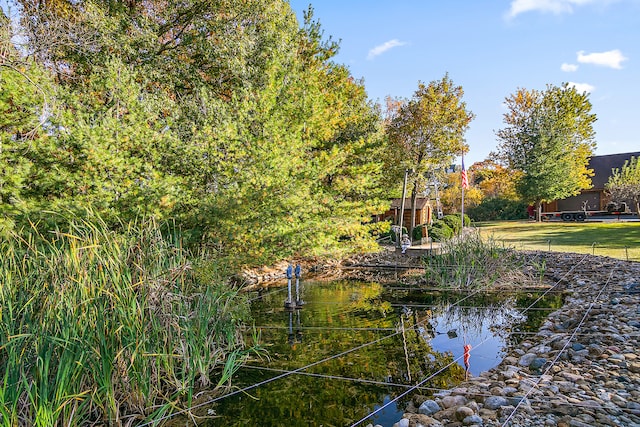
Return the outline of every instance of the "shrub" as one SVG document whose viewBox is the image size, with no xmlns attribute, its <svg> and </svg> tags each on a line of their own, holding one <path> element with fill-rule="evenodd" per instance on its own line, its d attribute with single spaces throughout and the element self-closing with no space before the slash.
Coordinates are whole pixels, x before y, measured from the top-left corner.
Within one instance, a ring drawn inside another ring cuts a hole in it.
<svg viewBox="0 0 640 427">
<path fill-rule="evenodd" d="M 461 228 L 461 220 L 459 215 L 455 215 L 449 214 L 450 215 L 445 215 L 442 219 L 442 221 L 448 225 L 453 231 L 455 235 L 456 234 L 459 233 Z"/>
<path fill-rule="evenodd" d="M 418 241 L 422 240 L 423 234 L 423 229 L 428 226 L 425 224 L 420 224 L 413 228 L 412 235 L 413 240 Z M 428 232 L 428 227 L 427 230 Z"/>
<path fill-rule="evenodd" d="M 447 240 L 453 237 L 454 233 L 452 229 L 445 222 L 441 220 L 435 220 L 432 225 L 428 227 L 428 233 L 432 240 L 440 242 Z"/>
<path fill-rule="evenodd" d="M 497 197 L 483 200 L 479 205 L 469 209 L 468 213 L 473 217 L 475 221 L 511 220 L 518 219 L 526 219 L 528 215 L 526 203 L 519 201 Z"/>
</svg>

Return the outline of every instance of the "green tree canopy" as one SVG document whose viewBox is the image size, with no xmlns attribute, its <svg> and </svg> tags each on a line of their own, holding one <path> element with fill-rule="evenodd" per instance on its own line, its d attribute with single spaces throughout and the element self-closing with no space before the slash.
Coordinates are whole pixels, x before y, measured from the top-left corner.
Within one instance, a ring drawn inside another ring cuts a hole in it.
<svg viewBox="0 0 640 427">
<path fill-rule="evenodd" d="M 388 103 L 392 106 L 387 128 L 390 150 L 387 158 L 391 162 L 390 169 L 396 171 L 396 176 L 400 176 L 406 168 L 414 171 L 411 177 L 411 188 L 412 212 L 418 192 L 423 190 L 424 186 L 436 169 L 452 163 L 455 157 L 467 149 L 463 137 L 474 115 L 466 109 L 466 104 L 462 99 L 464 92 L 461 86 L 456 86 L 447 74 L 442 79 L 430 82 L 427 86 L 420 82 L 418 88 L 411 99 L 394 104 Z M 412 213 L 412 225 L 414 216 Z"/>
<path fill-rule="evenodd" d="M 612 200 L 619 202 L 628 201 L 634 201 L 636 212 L 640 212 L 640 165 L 639 158 L 635 157 L 631 157 L 631 159 L 626 161 L 622 168 L 617 168 L 613 169 L 612 174 L 606 184 L 606 187 Z"/>
<path fill-rule="evenodd" d="M 43 126 L 52 107 L 53 91 L 50 78 L 45 69 L 35 62 L 22 56 L 12 43 L 13 31 L 8 17 L 0 9 L 0 233 L 14 223 L 15 216 L 28 209 L 23 189 L 29 182 L 29 176 L 33 169 L 29 156 L 40 141 L 48 137 Z"/>
<path fill-rule="evenodd" d="M 593 171 L 588 168 L 588 161 L 595 146 L 594 133 L 592 126 L 596 119 L 595 114 L 591 113 L 591 104 L 586 93 L 581 94 L 565 83 L 560 87 L 549 85 L 544 92 L 533 90 L 520 89 L 505 100 L 508 110 L 503 119 L 506 127 L 496 132 L 499 140 L 498 156 L 508 167 L 519 174 L 516 184 L 516 191 L 525 202 L 535 204 L 539 209 L 542 202 L 548 202 L 577 194 L 583 189 L 590 188 Z"/>
<path fill-rule="evenodd" d="M 294 254 L 318 254 L 370 245 L 376 226 L 370 223 L 371 215 L 386 208 L 380 201 L 384 138 L 379 108 L 368 100 L 362 82 L 353 78 L 346 67 L 331 61 L 339 46 L 330 39 L 326 40 L 310 9 L 301 25 L 285 0 L 228 1 L 92 0 L 79 2 L 67 0 L 14 0 L 22 6 L 21 23 L 27 45 L 23 50 L 54 77 L 55 107 L 48 111 L 43 139 L 26 151 L 22 183 L 12 186 L 22 199 L 30 200 L 30 216 L 44 209 L 93 209 L 114 226 L 143 214 L 173 219 L 197 241 L 213 246 L 223 254 L 255 264 Z M 27 93 L 22 98 L 26 106 L 31 102 Z M 30 106 L 23 111 L 38 112 Z"/>
</svg>

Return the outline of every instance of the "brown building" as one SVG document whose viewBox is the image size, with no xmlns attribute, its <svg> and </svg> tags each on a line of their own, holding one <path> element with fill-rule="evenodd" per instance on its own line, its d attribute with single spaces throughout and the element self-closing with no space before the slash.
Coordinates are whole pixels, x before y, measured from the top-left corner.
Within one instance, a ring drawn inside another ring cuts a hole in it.
<svg viewBox="0 0 640 427">
<path fill-rule="evenodd" d="M 623 167 L 625 163 L 633 157 L 640 158 L 640 152 L 632 152 L 618 154 L 594 156 L 590 159 L 588 167 L 594 171 L 594 175 L 592 178 L 592 188 L 582 191 L 580 194 L 545 204 L 543 204 L 543 212 L 574 211 L 583 210 L 592 211 L 607 210 L 607 205 L 610 201 L 605 192 L 605 186 L 614 169 Z M 630 209 L 634 209 L 632 201 L 626 201 Z"/>
<path fill-rule="evenodd" d="M 431 207 L 428 198 L 424 198 L 418 197 L 416 200 L 416 210 L 415 223 L 411 225 L 411 199 L 406 197 L 405 202 L 403 220 L 403 227 L 411 228 L 421 224 L 430 223 L 431 221 Z M 399 224 L 399 217 L 401 208 L 402 198 L 392 200 L 390 208 L 383 214 L 379 216 L 379 220 L 389 220 L 392 224 L 397 225 Z"/>
</svg>

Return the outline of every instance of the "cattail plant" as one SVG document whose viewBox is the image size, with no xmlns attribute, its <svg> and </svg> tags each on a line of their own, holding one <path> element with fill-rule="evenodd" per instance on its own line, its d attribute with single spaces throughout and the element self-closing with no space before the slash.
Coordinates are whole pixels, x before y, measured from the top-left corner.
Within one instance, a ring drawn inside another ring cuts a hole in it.
<svg viewBox="0 0 640 427">
<path fill-rule="evenodd" d="M 500 280 L 509 281 L 513 283 L 529 279 L 522 273 L 522 259 L 513 249 L 502 247 L 494 239 L 483 239 L 478 232 L 469 232 L 457 238 L 444 242 L 440 254 L 424 258 L 426 280 L 429 284 L 447 288 L 460 289 L 483 286 L 495 283 Z"/>
<path fill-rule="evenodd" d="M 119 231 L 111 230 L 97 218 L 90 220 L 71 218 L 66 228 L 41 233 L 37 225 L 0 241 L 3 256 L 0 267 L 0 371 L 3 380 L 0 386 L 0 419 L 3 425 L 74 426 L 93 424 L 128 425 L 150 421 L 190 405 L 195 392 L 223 384 L 240 365 L 247 352 L 237 325 L 248 317 L 247 301 L 238 291 L 222 281 L 204 282 L 198 279 L 198 265 L 213 261 L 195 257 L 182 247 L 177 231 L 162 233 L 160 226 L 151 219 L 122 227 Z"/>
</svg>

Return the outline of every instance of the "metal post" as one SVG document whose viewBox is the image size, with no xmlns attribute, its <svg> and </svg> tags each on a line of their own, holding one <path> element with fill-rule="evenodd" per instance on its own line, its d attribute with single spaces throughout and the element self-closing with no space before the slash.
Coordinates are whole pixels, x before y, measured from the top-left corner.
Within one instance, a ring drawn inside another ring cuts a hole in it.
<svg viewBox="0 0 640 427">
<path fill-rule="evenodd" d="M 465 223 L 464 218 L 464 205 L 465 187 L 463 182 L 461 182 L 461 221 L 460 234 L 462 237 Z M 461 164 L 461 175 L 464 171 L 465 175 L 466 173 L 464 162 L 464 151 L 462 151 Z"/>
<path fill-rule="evenodd" d="M 291 285 L 291 281 L 293 274 L 293 268 L 290 264 L 286 269 L 286 274 L 288 281 L 288 297 L 286 301 L 285 302 L 285 308 L 291 308 L 292 306 L 292 298 Z"/>
<path fill-rule="evenodd" d="M 406 190 L 408 178 L 410 171 L 409 169 L 405 169 L 405 173 L 404 177 L 402 197 L 401 203 L 399 223 L 399 228 L 398 235 L 396 243 L 396 247 L 401 247 L 401 241 L 403 230 L 402 232 L 403 225 L 403 221 L 405 205 L 406 194 Z"/>
<path fill-rule="evenodd" d="M 289 311 L 289 321 L 288 336 L 288 340 L 290 345 L 293 346 L 295 342 L 293 330 L 293 311 Z"/>
<path fill-rule="evenodd" d="M 296 284 L 296 306 L 299 307 L 303 305 L 305 303 L 301 300 L 300 296 L 299 287 L 299 283 L 301 276 L 301 267 L 298 263 L 295 268 Z"/>
</svg>

